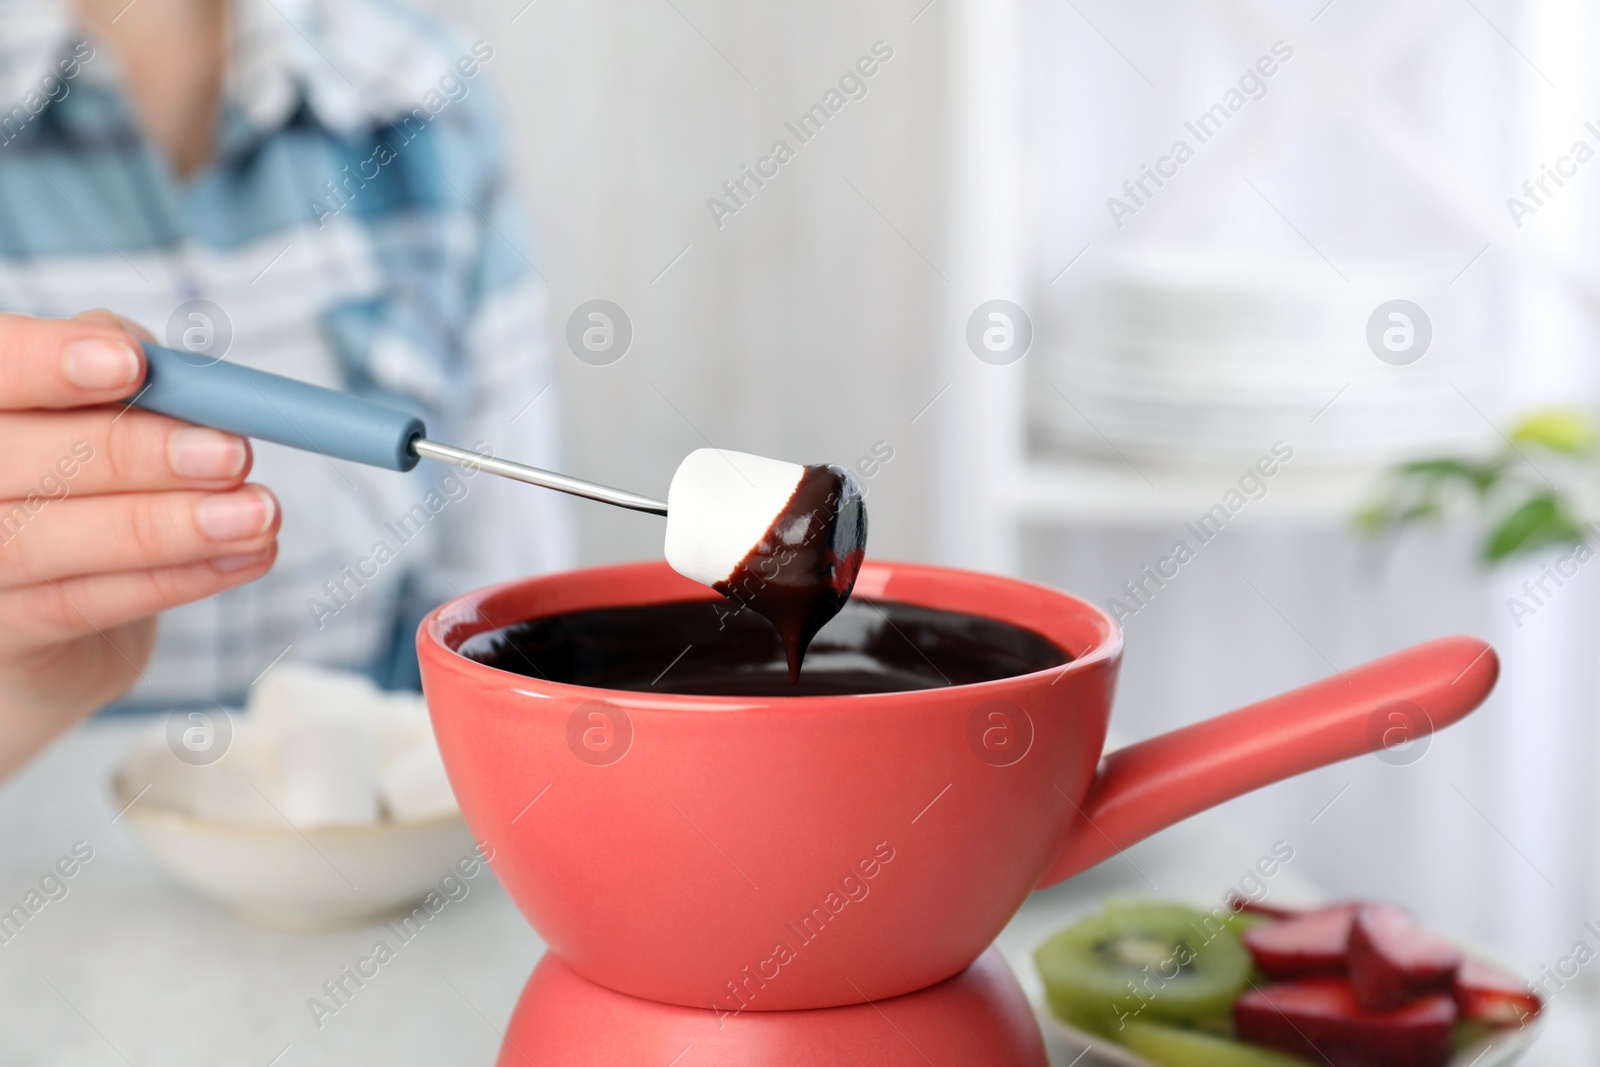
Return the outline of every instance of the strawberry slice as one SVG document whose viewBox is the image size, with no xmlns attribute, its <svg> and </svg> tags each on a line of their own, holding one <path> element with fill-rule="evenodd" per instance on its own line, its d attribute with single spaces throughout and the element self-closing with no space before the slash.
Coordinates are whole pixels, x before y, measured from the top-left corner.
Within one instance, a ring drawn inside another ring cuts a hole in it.
<svg viewBox="0 0 1600 1067">
<path fill-rule="evenodd" d="M 1354 917 L 1360 905 L 1347 904 L 1317 910 L 1280 922 L 1247 930 L 1242 939 L 1261 970 L 1270 977 L 1280 980 L 1319 975 L 1341 975 L 1345 972 L 1347 948 Z"/>
<path fill-rule="evenodd" d="M 1232 912 L 1259 916 L 1277 921 L 1281 921 L 1299 917 L 1306 913 L 1302 910 L 1275 906 L 1253 901 L 1234 892 L 1228 898 L 1228 906 Z"/>
<path fill-rule="evenodd" d="M 1465 958 L 1456 974 L 1454 995 L 1462 1018 L 1500 1027 L 1520 1027 L 1541 1013 L 1542 1000 L 1513 976 L 1493 966 L 1471 958 Z"/>
<path fill-rule="evenodd" d="M 1449 942 L 1420 928 L 1402 911 L 1384 904 L 1363 905 L 1354 918 L 1348 944 L 1349 978 L 1357 999 L 1366 1007 L 1378 1009 L 1395 1008 L 1427 995 L 1453 992 L 1455 976 L 1463 960 L 1460 952 Z"/>
<path fill-rule="evenodd" d="M 1342 979 L 1312 978 L 1248 992 L 1235 1003 L 1234 1020 L 1240 1039 L 1333 1067 L 1446 1067 L 1450 1060 L 1457 1009 L 1450 995 L 1432 995 L 1395 1010 L 1378 1011 L 1361 1006 L 1350 983 Z"/>
</svg>

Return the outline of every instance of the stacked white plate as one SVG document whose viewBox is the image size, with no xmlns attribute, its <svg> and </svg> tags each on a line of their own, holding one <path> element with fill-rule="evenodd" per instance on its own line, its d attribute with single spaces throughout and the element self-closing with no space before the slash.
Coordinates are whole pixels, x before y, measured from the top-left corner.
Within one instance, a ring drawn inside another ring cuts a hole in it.
<svg viewBox="0 0 1600 1067">
<path fill-rule="evenodd" d="M 1272 251 L 1141 248 L 1103 261 L 1068 300 L 1058 346 L 1041 347 L 1033 372 L 1043 377 L 1031 391 L 1035 431 L 1044 442 L 1077 451 L 1115 453 L 1170 462 L 1251 461 L 1281 439 L 1296 449 L 1296 461 L 1354 465 L 1472 447 L 1493 432 L 1478 408 L 1474 373 L 1460 349 L 1449 275 L 1425 263 L 1340 264 L 1337 271 L 1316 257 Z M 1407 299 L 1422 309 L 1431 325 L 1431 340 L 1421 358 L 1402 364 L 1380 359 L 1368 344 L 1368 323 L 1382 304 Z"/>
</svg>

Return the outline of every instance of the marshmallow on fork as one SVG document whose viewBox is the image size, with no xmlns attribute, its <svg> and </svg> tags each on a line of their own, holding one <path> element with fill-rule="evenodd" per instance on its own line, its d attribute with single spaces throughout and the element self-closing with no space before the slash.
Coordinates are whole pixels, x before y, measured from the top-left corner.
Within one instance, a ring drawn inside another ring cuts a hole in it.
<svg viewBox="0 0 1600 1067">
<path fill-rule="evenodd" d="M 665 557 L 675 570 L 720 592 L 772 621 L 781 634 L 793 682 L 810 639 L 842 608 L 853 587 L 863 555 L 866 536 L 866 514 L 861 486 L 844 468 L 825 465 L 803 466 L 744 453 L 702 448 L 686 457 L 675 474 L 668 492 Z"/>
<path fill-rule="evenodd" d="M 794 681 L 806 647 L 819 629 L 841 609 L 851 592 L 862 558 L 866 536 L 865 492 L 846 469 L 829 465 L 804 466 L 726 450 L 700 449 L 685 458 L 675 475 L 665 502 L 588 481 L 427 440 L 419 436 L 409 439 L 407 449 L 414 454 L 667 518 L 665 553 L 671 567 L 767 617 L 779 630 Z"/>
</svg>

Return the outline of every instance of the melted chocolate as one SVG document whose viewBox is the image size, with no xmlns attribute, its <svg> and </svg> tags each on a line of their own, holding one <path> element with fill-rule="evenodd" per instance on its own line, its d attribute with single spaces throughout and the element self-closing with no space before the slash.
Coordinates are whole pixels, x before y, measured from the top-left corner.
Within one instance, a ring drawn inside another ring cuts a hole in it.
<svg viewBox="0 0 1600 1067">
<path fill-rule="evenodd" d="M 769 620 L 777 628 L 787 660 L 791 684 L 798 682 L 801 663 L 814 636 L 842 609 L 853 588 L 864 554 L 867 526 L 863 495 L 854 478 L 843 468 L 830 465 L 807 465 L 793 494 L 762 537 L 726 580 L 713 586 L 718 592 Z"/>
<path fill-rule="evenodd" d="M 749 612 L 730 612 L 718 602 L 701 599 L 584 611 L 535 619 L 476 634 L 459 646 L 461 655 L 503 670 L 562 683 L 625 691 L 752 697 L 837 695 L 922 690 L 1001 679 L 1066 664 L 1071 656 L 1034 631 L 989 618 L 892 602 L 851 601 L 815 636 L 804 676 L 792 682 L 783 641 L 772 627 Z"/>
</svg>

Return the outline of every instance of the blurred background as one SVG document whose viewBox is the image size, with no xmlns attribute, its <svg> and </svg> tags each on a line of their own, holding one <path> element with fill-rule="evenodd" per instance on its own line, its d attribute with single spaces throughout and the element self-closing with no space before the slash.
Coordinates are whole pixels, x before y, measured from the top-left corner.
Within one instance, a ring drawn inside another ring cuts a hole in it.
<svg viewBox="0 0 1600 1067">
<path fill-rule="evenodd" d="M 1548 562 L 1535 553 L 1485 568 L 1475 518 L 1464 514 L 1383 545 L 1354 527 L 1391 464 L 1420 456 L 1488 453 L 1523 412 L 1592 396 L 1600 291 L 1594 236 L 1600 172 L 1580 164 L 1536 206 L 1524 189 L 1582 140 L 1599 149 L 1600 85 L 1585 52 L 1600 12 L 1568 0 L 1164 0 L 780 5 L 647 0 L 605 6 L 542 0 L 449 5 L 493 43 L 549 297 L 571 467 L 579 475 L 647 489 L 663 486 L 682 452 L 705 444 L 842 464 L 892 448 L 867 481 L 875 554 L 1008 571 L 1132 609 L 1115 730 L 1132 741 L 1436 635 L 1465 631 L 1491 638 L 1505 659 L 1501 685 L 1485 709 L 1396 766 L 1373 759 L 1329 768 L 1232 803 L 1228 813 L 1260 840 L 1290 839 L 1328 895 L 1393 897 L 1532 966 L 1564 954 L 1596 913 L 1596 579 L 1582 572 L 1535 614 L 1515 619 L 1506 602 Z M 632 347 L 605 367 L 574 359 L 562 336 L 568 314 L 590 299 L 614 300 L 632 321 Z M 654 521 L 582 507 L 582 562 L 644 557 L 657 551 Z M 866 87 L 803 146 L 785 129 L 879 41 L 893 49 Z M 1294 455 L 1203 547 L 1187 529 L 1280 442 Z M 1432 328 L 1425 350 L 1379 355 L 1368 342 L 1368 320 L 1390 300 L 1411 301 Z M 970 346 L 968 321 L 991 300 L 1011 301 L 1032 327 L 1026 353 Z M 731 214 L 707 207 L 779 138 L 795 144 L 795 157 Z M 1142 607 L 1123 590 L 1182 539 L 1198 550 Z"/>
<path fill-rule="evenodd" d="M 1122 619 L 1127 645 L 1113 733 L 1131 742 L 1334 673 L 1417 641 L 1459 631 L 1489 638 L 1504 661 L 1499 688 L 1479 713 L 1429 741 L 1325 769 L 1227 804 L 1217 817 L 1246 856 L 1291 841 L 1298 873 L 1324 897 L 1392 899 L 1533 973 L 1568 954 L 1600 911 L 1600 731 L 1600 586 L 1588 567 L 1529 593 L 1575 537 L 1539 526 L 1489 564 L 1484 544 L 1508 518 L 1491 495 L 1451 494 L 1400 523 L 1391 509 L 1362 528 L 1357 516 L 1393 497 L 1397 467 L 1422 459 L 1517 464 L 1579 520 L 1591 519 L 1592 446 L 1513 432 L 1532 412 L 1591 404 L 1600 338 L 1600 70 L 1590 59 L 1600 8 L 1567 0 L 822 0 L 804 5 L 701 0 L 430 0 L 488 43 L 532 231 L 524 252 L 545 280 L 554 383 L 568 471 L 586 479 L 662 494 L 682 454 L 704 445 L 853 467 L 869 491 L 873 555 L 1014 573 L 1105 605 Z M 659 554 L 659 520 L 579 503 L 577 564 L 648 558 Z M 632 331 L 624 351 L 597 354 L 574 344 L 598 299 Z M 507 1013 L 515 989 L 470 985 L 452 1011 L 474 1029 Z M 865 56 L 877 69 L 804 139 L 793 129 Z M 447 951 L 458 965 L 496 951 L 488 935 Z M 781 139 L 792 158 L 764 165 Z"/>
</svg>

